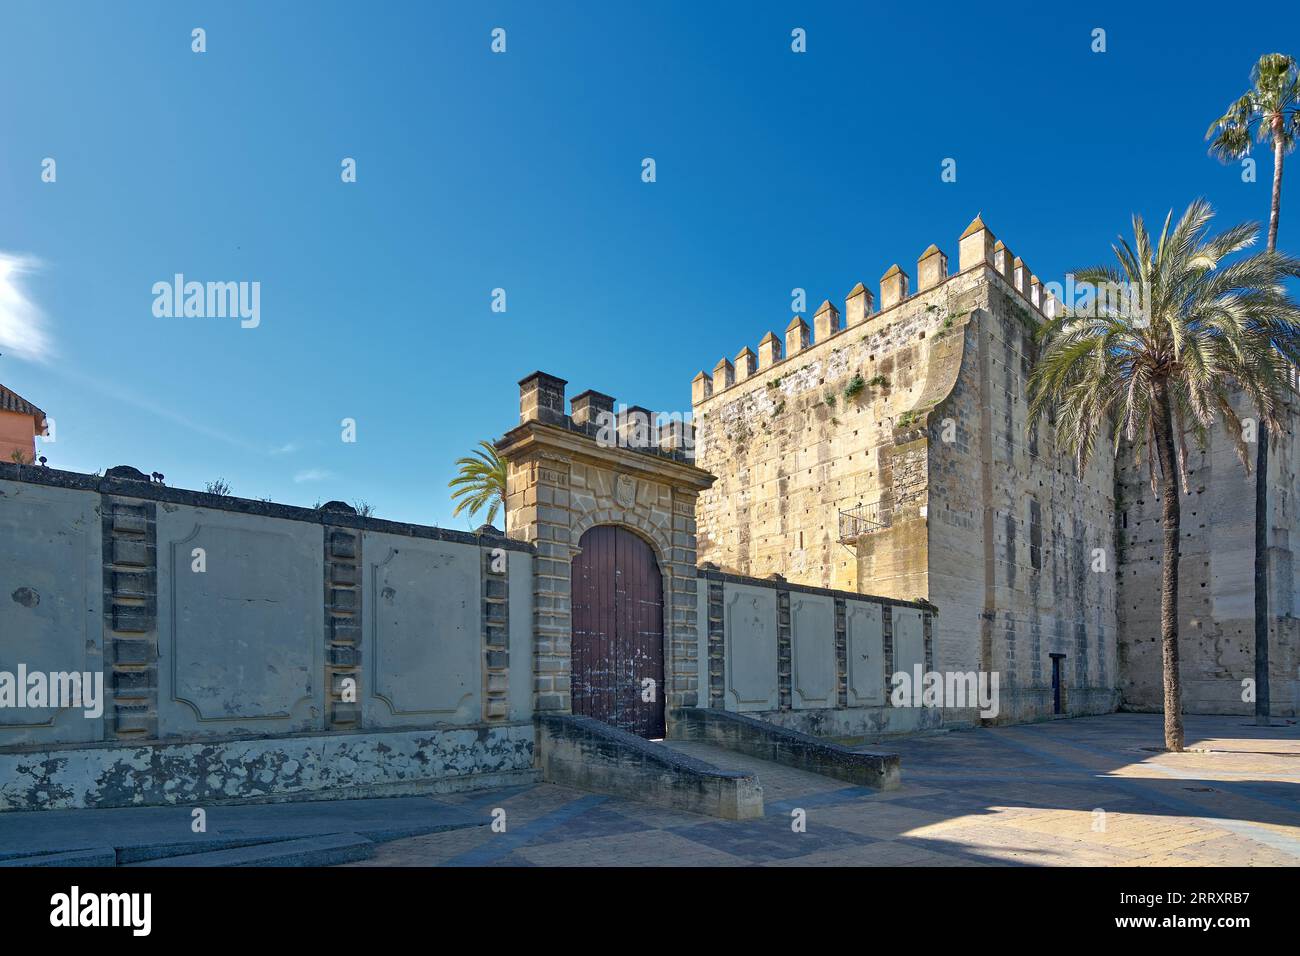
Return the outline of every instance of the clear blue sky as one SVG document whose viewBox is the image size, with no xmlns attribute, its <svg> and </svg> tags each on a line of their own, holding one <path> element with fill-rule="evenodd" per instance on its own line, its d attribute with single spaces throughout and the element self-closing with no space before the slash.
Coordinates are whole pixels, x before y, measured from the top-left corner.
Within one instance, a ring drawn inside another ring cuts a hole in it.
<svg viewBox="0 0 1300 956">
<path fill-rule="evenodd" d="M 56 418 L 57 442 L 42 447 L 52 466 L 87 471 L 128 463 L 190 489 L 222 475 L 239 495 L 307 505 L 332 498 L 369 500 L 382 517 L 455 527 L 446 487 L 456 456 L 517 423 L 517 380 L 534 368 L 654 409 L 688 411 L 690 377 L 790 321 L 790 289 L 807 288 L 810 311 L 899 262 L 908 272 L 931 241 L 956 258 L 958 235 L 976 213 L 1046 280 L 1111 256 L 1109 244 L 1137 210 L 1153 218 L 1204 194 L 1228 221 L 1266 218 L 1271 164 L 1263 154 L 1255 185 L 1205 155 L 1204 128 L 1247 84 L 1249 67 L 1263 51 L 1300 52 L 1297 8 L 1089 3 L 1065 13 L 1048 4 L 687 3 L 102 3 L 4 0 L 0 31 L 0 256 L 24 263 L 7 322 L 27 324 L 27 346 L 0 348 L 0 380 Z M 154 317 L 152 286 L 180 272 L 196 280 L 261 282 L 261 326 L 242 330 L 235 319 Z M 1300 158 L 1282 217 L 1281 245 L 1300 233 Z M 357 159 L 358 182 L 340 182 L 342 158 Z M 489 51 L 492 28 L 507 30 L 507 53 Z M 790 31 L 807 30 L 807 54 L 790 52 Z M 339 440 L 343 417 L 357 419 L 357 443 Z M 206 28 L 208 52 L 191 53 L 192 28 Z M 1090 52 L 1092 28 L 1106 29 L 1107 53 Z M 491 312 L 491 289 L 506 289 L 508 312 Z M 642 158 L 657 160 L 657 183 L 641 182 Z M 43 158 L 57 160 L 57 182 L 41 182 Z M 957 160 L 957 182 L 940 181 L 945 157 Z"/>
</svg>

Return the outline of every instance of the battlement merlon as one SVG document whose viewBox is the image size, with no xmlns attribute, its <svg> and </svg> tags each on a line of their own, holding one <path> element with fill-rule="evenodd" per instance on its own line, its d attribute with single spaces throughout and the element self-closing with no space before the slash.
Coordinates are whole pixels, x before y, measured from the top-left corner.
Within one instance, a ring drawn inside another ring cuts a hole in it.
<svg viewBox="0 0 1300 956">
<path fill-rule="evenodd" d="M 978 214 L 958 238 L 958 271 L 949 275 L 947 255 L 933 243 L 917 259 L 917 288 L 910 289 L 911 277 L 896 262 L 884 273 L 879 282 L 879 311 L 873 313 L 877 298 L 861 281 L 845 296 L 844 322 L 838 309 L 826 299 L 815 313 L 812 328 L 797 314 L 781 336 L 769 330 L 758 344 L 757 358 L 747 345 L 737 354 L 735 365 L 724 358 L 711 374 L 701 371 L 692 382 L 692 405 L 698 405 L 760 373 L 864 323 L 891 320 L 886 314 L 919 295 L 928 293 L 957 277 L 979 268 L 990 270 L 1016 292 L 1035 316 L 1049 320 L 1060 313 L 1061 305 L 1028 266 L 992 233 Z"/>
</svg>

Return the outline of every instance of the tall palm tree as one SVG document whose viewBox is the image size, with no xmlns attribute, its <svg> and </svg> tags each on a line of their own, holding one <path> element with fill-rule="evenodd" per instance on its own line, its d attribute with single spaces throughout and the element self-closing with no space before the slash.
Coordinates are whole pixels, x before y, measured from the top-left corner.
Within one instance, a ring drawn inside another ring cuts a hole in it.
<svg viewBox="0 0 1300 956">
<path fill-rule="evenodd" d="M 1048 408 L 1054 408 L 1058 445 L 1074 453 L 1082 467 L 1108 427 L 1112 430 L 1115 453 L 1127 441 L 1139 456 L 1145 451 L 1154 484 L 1158 467 L 1163 527 L 1161 606 L 1165 746 L 1181 752 L 1184 743 L 1178 661 L 1179 481 L 1188 432 L 1203 448 L 1211 426 L 1221 418 L 1246 464 L 1241 422 L 1229 402 L 1232 388 L 1240 388 L 1264 417 L 1271 417 L 1291 387 L 1287 364 L 1300 359 L 1300 309 L 1288 296 L 1281 279 L 1300 274 L 1300 261 L 1270 251 L 1224 263 L 1256 241 L 1259 226 L 1244 223 L 1212 236 L 1208 229 L 1213 212 L 1204 200 L 1193 201 L 1171 232 L 1169 215 L 1155 244 L 1141 217 L 1133 216 L 1134 245 L 1123 239 L 1114 248 L 1120 268 L 1098 266 L 1078 272 L 1075 279 L 1105 290 L 1132 290 L 1131 305 L 1100 308 L 1067 311 L 1042 327 L 1043 348 L 1029 381 L 1031 428 Z"/>
<path fill-rule="evenodd" d="M 460 458 L 456 463 L 459 470 L 458 475 L 449 482 L 449 487 L 453 489 L 452 498 L 458 501 L 452 515 L 457 516 L 467 509 L 471 518 L 486 506 L 486 523 L 491 524 L 499 511 L 504 509 L 506 492 L 507 468 L 505 461 L 498 456 L 494 446 L 489 441 L 480 441 L 473 455 Z"/>
<path fill-rule="evenodd" d="M 1241 159 L 1250 153 L 1253 140 L 1271 143 L 1274 162 L 1267 251 L 1275 251 L 1280 212 L 1280 201 L 1284 155 L 1294 149 L 1300 128 L 1300 80 L 1295 59 L 1287 55 L 1275 53 L 1263 55 L 1251 70 L 1251 89 L 1231 104 L 1223 116 L 1213 122 L 1205 135 L 1211 142 L 1210 153 L 1225 162 Z M 1270 714 L 1268 621 L 1268 554 L 1267 550 L 1269 429 L 1267 421 L 1261 419 L 1257 435 L 1254 588 L 1255 677 L 1256 689 L 1255 708 L 1257 724 L 1267 726 Z"/>
</svg>

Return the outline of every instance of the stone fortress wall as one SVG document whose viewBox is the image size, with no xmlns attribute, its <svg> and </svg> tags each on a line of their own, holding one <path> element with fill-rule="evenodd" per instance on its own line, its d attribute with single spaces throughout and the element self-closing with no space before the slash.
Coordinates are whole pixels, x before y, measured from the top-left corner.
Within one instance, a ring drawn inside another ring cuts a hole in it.
<svg viewBox="0 0 1300 956">
<path fill-rule="evenodd" d="M 917 288 L 896 264 L 881 278 L 879 306 L 861 282 L 846 297 L 844 313 L 826 300 L 815 314 L 812 328 L 795 316 L 780 339 L 769 331 L 756 352 L 747 347 L 692 382 L 698 464 L 719 479 L 699 496 L 699 558 L 736 574 L 785 576 L 791 582 L 928 601 L 937 605 L 935 663 L 940 671 L 998 671 L 1004 700 L 999 721 L 1028 719 L 1053 713 L 1053 667 L 1059 668 L 1064 713 L 1108 712 L 1118 705 L 1113 462 L 1103 448 L 1081 475 L 1068 457 L 1057 454 L 1048 422 L 1028 431 L 1026 385 L 1033 357 L 1032 328 L 1059 308 L 1037 278 L 977 217 L 960 239 L 958 269 L 950 275 L 945 253 L 931 245 L 917 262 Z"/>
<path fill-rule="evenodd" d="M 1254 714 L 1254 701 L 1243 699 L 1243 679 L 1254 679 L 1254 586 L 1255 446 L 1248 447 L 1252 470 L 1247 474 L 1227 433 L 1215 427 L 1206 450 L 1189 449 L 1181 507 L 1182 533 L 1179 591 L 1180 623 L 1180 667 L 1187 710 L 1201 714 Z M 1116 508 L 1120 550 L 1118 609 L 1121 689 L 1126 707 L 1147 711 L 1162 710 L 1163 695 L 1158 596 L 1161 578 L 1162 533 L 1160 497 L 1151 487 L 1147 465 L 1128 453 L 1119 459 Z M 1270 704 L 1274 716 L 1296 716 L 1300 692 L 1300 565 L 1295 557 L 1300 541 L 1297 508 L 1300 504 L 1300 447 L 1295 440 L 1296 414 L 1294 407 L 1270 444 L 1269 508 Z M 1235 411 L 1244 418 L 1254 413 L 1240 400 Z"/>
</svg>

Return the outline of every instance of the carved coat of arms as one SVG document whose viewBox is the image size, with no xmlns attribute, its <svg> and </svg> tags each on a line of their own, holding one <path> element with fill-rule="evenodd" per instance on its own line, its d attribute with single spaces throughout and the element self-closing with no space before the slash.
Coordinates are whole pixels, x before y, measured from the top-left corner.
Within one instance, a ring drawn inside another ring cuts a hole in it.
<svg viewBox="0 0 1300 956">
<path fill-rule="evenodd" d="M 627 475 L 621 474 L 616 478 L 614 493 L 615 499 L 622 508 L 629 509 L 634 505 L 636 496 L 636 481 Z"/>
</svg>

